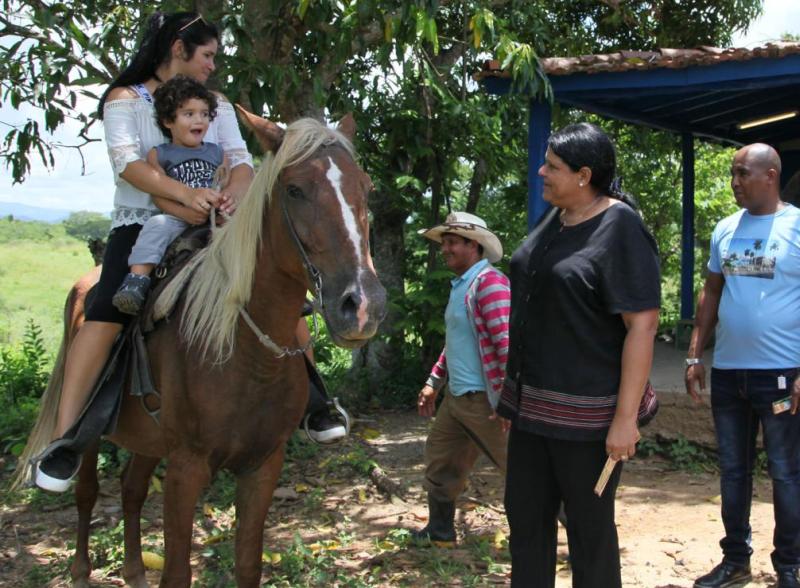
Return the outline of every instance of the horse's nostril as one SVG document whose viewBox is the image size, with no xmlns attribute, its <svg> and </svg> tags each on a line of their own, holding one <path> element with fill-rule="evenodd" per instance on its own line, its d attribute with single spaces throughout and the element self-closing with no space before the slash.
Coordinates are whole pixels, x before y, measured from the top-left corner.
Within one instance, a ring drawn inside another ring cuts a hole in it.
<svg viewBox="0 0 800 588">
<path fill-rule="evenodd" d="M 344 295 L 341 305 L 341 311 L 342 315 L 348 317 L 355 316 L 361 304 L 361 296 L 356 292 L 351 292 Z"/>
</svg>

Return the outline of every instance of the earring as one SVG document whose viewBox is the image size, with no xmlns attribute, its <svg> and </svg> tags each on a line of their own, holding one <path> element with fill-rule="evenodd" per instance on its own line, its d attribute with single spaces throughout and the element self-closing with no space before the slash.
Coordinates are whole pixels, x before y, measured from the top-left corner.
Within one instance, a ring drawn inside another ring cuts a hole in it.
<svg viewBox="0 0 800 588">
<path fill-rule="evenodd" d="M 579 182 L 579 186 L 582 187 L 584 186 L 584 183 L 583 182 Z"/>
</svg>

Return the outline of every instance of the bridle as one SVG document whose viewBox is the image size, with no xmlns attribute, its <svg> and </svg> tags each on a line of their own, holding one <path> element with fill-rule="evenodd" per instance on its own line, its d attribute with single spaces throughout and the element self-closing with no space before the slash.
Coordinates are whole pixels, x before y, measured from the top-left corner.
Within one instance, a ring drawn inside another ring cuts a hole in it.
<svg viewBox="0 0 800 588">
<path fill-rule="evenodd" d="M 285 198 L 281 198 L 280 202 L 283 220 L 295 247 L 300 257 L 313 291 L 313 298 L 311 302 L 312 312 L 313 333 L 308 341 L 303 346 L 296 348 L 291 348 L 279 345 L 267 334 L 258 327 L 244 307 L 239 310 L 240 315 L 261 344 L 271 351 L 278 358 L 293 357 L 304 353 L 313 346 L 319 335 L 317 314 L 322 312 L 324 308 L 322 297 L 322 274 L 311 261 L 294 227 L 285 202 Z M 212 209 L 210 217 L 212 231 L 216 229 L 216 211 Z M 227 220 L 231 219 L 230 214 L 219 212 Z"/>
</svg>

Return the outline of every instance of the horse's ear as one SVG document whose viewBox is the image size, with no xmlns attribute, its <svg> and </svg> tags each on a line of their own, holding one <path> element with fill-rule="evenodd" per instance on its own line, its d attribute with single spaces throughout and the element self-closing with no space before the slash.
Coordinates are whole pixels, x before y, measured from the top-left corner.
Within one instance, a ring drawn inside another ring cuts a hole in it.
<svg viewBox="0 0 800 588">
<path fill-rule="evenodd" d="M 255 135 L 262 147 L 267 151 L 276 152 L 280 146 L 284 137 L 285 131 L 275 123 L 267 119 L 258 116 L 248 111 L 240 105 L 236 103 L 236 107 L 243 122 Z"/>
<path fill-rule="evenodd" d="M 356 125 L 355 120 L 352 113 L 348 113 L 338 122 L 337 130 L 343 134 L 351 141 L 355 138 Z"/>
</svg>

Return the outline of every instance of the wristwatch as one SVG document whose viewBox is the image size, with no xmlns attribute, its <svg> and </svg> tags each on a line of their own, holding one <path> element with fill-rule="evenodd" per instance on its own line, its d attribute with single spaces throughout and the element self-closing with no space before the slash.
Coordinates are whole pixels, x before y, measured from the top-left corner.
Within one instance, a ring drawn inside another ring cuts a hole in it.
<svg viewBox="0 0 800 588">
<path fill-rule="evenodd" d="M 686 358 L 685 361 L 685 365 L 687 368 L 694 365 L 700 364 L 704 363 L 703 362 L 702 358 Z"/>
</svg>

